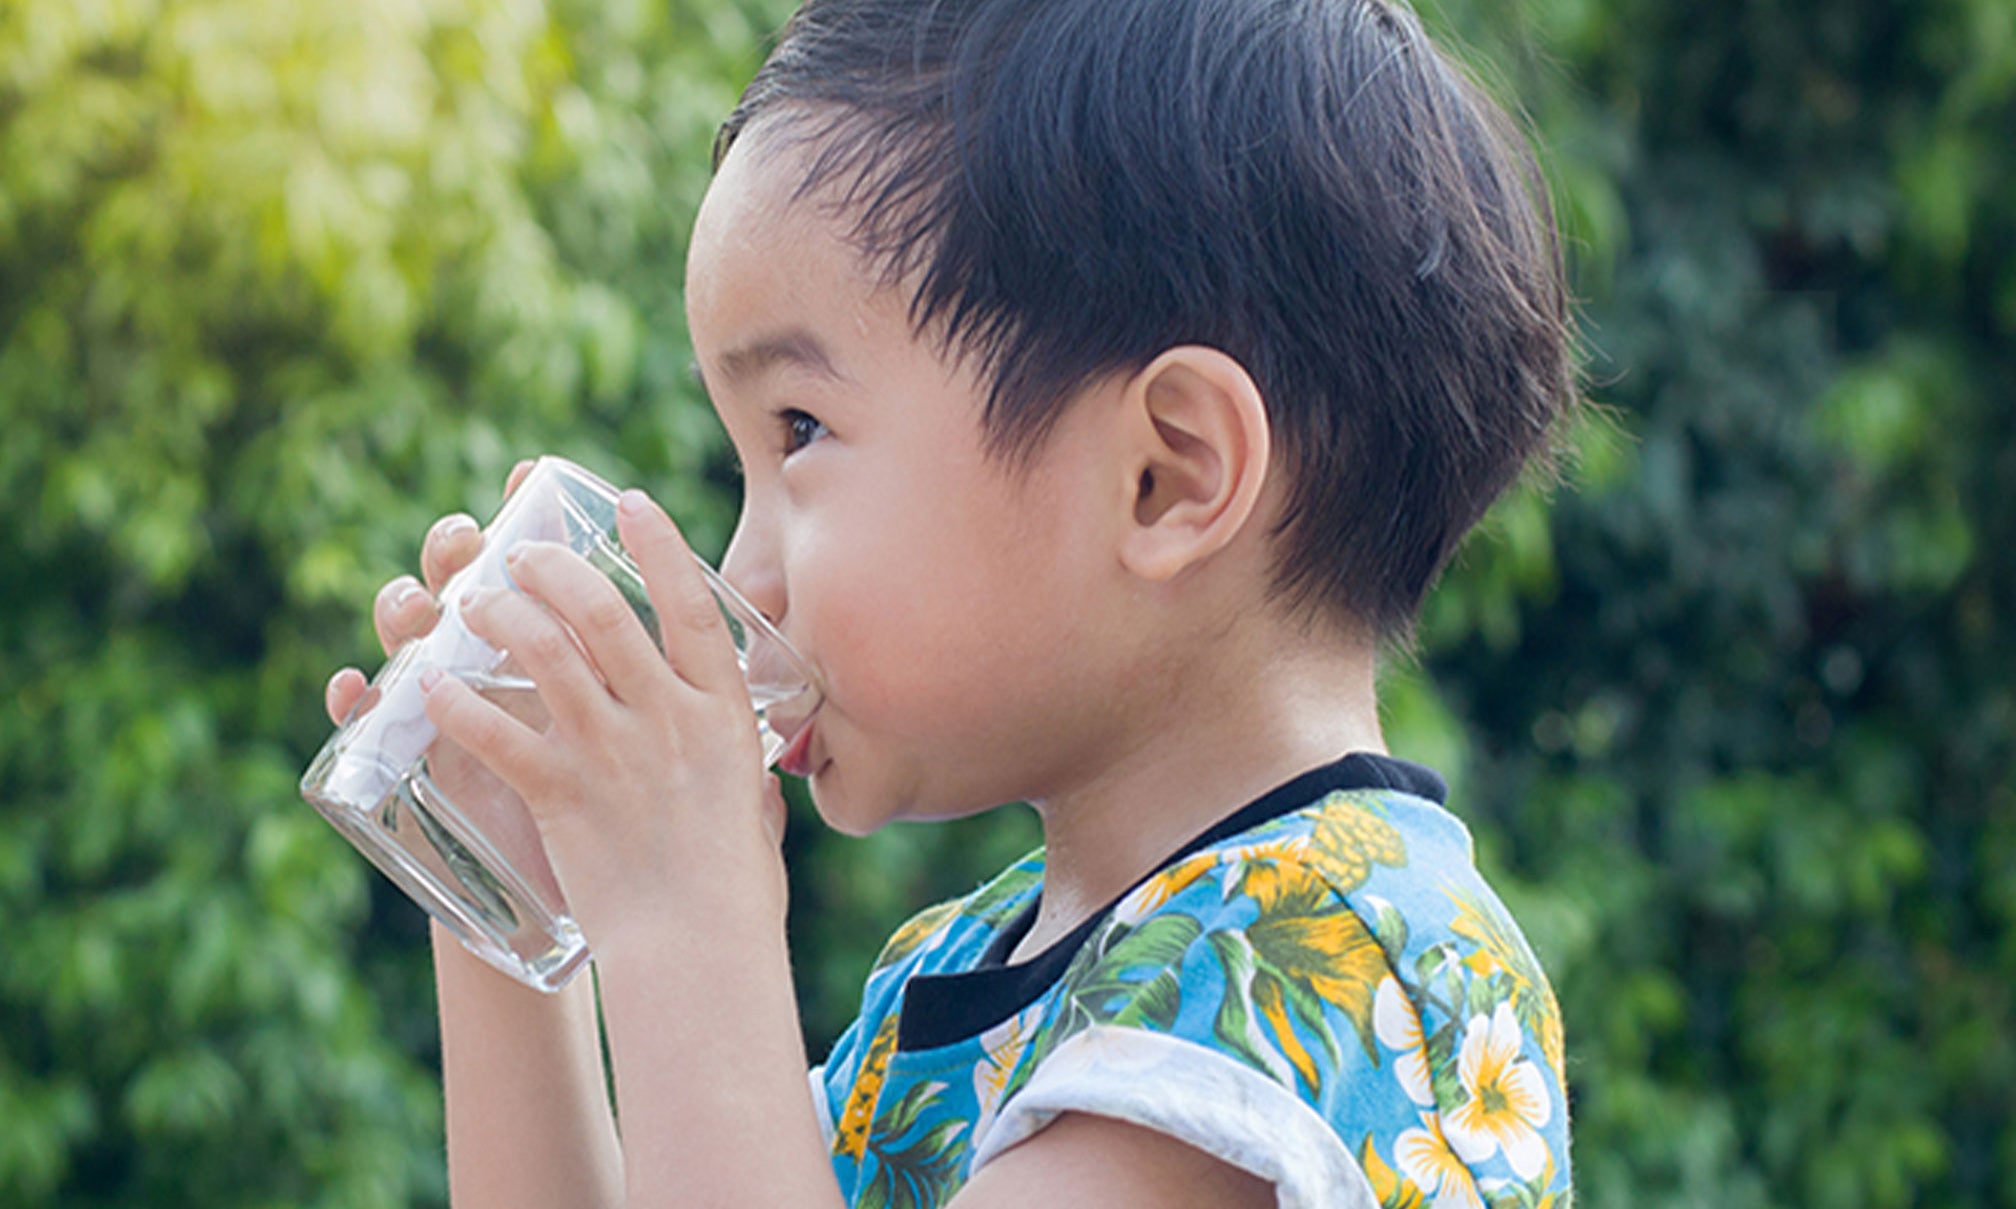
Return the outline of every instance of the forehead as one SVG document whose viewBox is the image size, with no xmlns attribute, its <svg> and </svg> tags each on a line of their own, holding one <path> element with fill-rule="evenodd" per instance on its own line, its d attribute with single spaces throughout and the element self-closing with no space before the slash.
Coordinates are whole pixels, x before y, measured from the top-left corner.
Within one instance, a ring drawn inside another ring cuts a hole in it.
<svg viewBox="0 0 2016 1209">
<path fill-rule="evenodd" d="M 908 283 L 888 280 L 858 249 L 852 217 L 833 203 L 831 193 L 803 192 L 810 157 L 818 152 L 797 139 L 744 132 L 724 158 L 699 211 L 688 253 L 686 301 L 689 335 L 707 396 L 738 442 L 750 436 L 745 420 L 787 397 L 829 423 L 847 422 L 858 435 L 862 402 L 883 418 L 902 416 L 920 434 L 940 432 L 936 420 L 955 425 L 962 442 L 977 437 L 981 394 L 974 365 L 913 324 Z"/>
<path fill-rule="evenodd" d="M 702 202 L 689 245 L 687 265 L 687 306 L 696 328 L 711 327 L 713 319 L 741 319 L 744 307 L 796 307 L 834 301 L 836 292 L 859 300 L 880 291 L 874 275 L 851 242 L 848 221 L 820 194 L 801 195 L 812 152 L 798 140 L 780 137 L 761 124 L 744 131 L 724 158 Z"/>
</svg>

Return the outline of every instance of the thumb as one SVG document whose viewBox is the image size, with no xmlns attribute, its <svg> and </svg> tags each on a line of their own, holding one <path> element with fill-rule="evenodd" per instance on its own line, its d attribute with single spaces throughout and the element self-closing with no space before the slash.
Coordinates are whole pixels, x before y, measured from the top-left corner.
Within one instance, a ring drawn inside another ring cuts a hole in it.
<svg viewBox="0 0 2016 1209">
<path fill-rule="evenodd" d="M 773 772 L 765 772 L 764 781 L 763 823 L 772 843 L 781 847 L 786 832 L 788 816 L 788 806 L 783 795 L 780 778 Z"/>
</svg>

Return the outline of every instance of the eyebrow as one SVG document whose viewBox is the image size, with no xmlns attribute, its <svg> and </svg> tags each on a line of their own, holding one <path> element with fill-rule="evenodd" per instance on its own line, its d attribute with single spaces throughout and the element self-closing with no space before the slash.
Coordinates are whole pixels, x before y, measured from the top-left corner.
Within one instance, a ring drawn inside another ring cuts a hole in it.
<svg viewBox="0 0 2016 1209">
<path fill-rule="evenodd" d="M 781 367 L 800 368 L 821 377 L 837 381 L 847 380 L 836 366 L 825 345 L 809 332 L 799 327 L 773 336 L 767 336 L 731 350 L 720 357 L 721 370 L 728 379 L 746 381 Z M 696 363 L 693 372 L 698 379 L 700 372 Z"/>
</svg>

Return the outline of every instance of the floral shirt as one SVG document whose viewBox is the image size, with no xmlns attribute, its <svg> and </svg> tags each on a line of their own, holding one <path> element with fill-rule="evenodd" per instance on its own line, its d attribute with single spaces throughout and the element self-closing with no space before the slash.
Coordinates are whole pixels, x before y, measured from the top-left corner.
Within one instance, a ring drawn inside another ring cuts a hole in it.
<svg viewBox="0 0 2016 1209">
<path fill-rule="evenodd" d="M 1070 936 L 1025 963 L 1004 960 L 1032 922 L 1044 872 L 1038 852 L 970 895 L 919 914 L 892 937 L 866 984 L 862 1014 L 811 1078 L 848 1204 L 876 1209 L 928 1209 L 946 1204 L 974 1171 L 1066 1111 L 1117 1118 L 1170 1135 L 1275 1184 L 1281 1208 L 1480 1206 L 1568 1209 L 1570 1181 L 1561 1025 L 1551 988 L 1517 928 L 1475 869 L 1468 831 L 1441 806 L 1442 780 L 1416 765 L 1359 753 L 1293 780 L 1231 816 Z"/>
</svg>

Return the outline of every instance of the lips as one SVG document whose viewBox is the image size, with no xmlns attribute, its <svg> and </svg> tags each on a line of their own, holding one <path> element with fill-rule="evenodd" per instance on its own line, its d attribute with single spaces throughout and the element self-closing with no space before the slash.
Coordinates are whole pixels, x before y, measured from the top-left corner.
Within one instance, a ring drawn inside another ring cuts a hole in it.
<svg viewBox="0 0 2016 1209">
<path fill-rule="evenodd" d="M 801 778 L 809 776 L 811 772 L 810 748 L 814 729 L 813 721 L 809 716 L 791 737 L 777 762 L 778 769 L 787 774 Z"/>
</svg>

